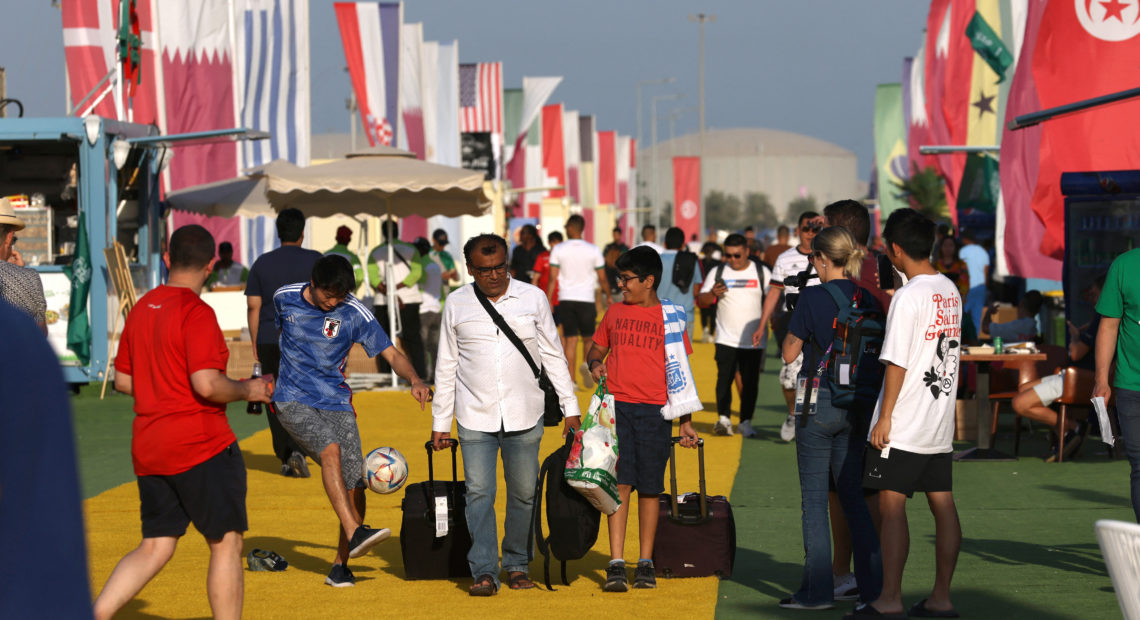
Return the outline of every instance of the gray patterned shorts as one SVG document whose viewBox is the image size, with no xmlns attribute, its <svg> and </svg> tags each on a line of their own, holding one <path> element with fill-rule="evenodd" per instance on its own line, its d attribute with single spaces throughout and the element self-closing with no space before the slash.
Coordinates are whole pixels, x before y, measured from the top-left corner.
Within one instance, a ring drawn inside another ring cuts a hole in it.
<svg viewBox="0 0 1140 620">
<path fill-rule="evenodd" d="M 341 474 L 346 490 L 365 486 L 363 479 L 363 459 L 361 442 L 355 416 L 352 411 L 339 411 L 318 409 L 302 403 L 290 401 L 274 403 L 280 423 L 299 444 L 307 455 L 320 465 L 320 453 L 333 443 L 340 445 Z"/>
</svg>

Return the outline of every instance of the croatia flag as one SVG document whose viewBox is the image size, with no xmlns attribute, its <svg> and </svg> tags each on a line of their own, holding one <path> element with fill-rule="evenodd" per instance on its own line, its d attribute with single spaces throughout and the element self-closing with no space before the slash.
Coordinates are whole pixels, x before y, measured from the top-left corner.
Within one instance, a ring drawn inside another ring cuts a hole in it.
<svg viewBox="0 0 1140 620">
<path fill-rule="evenodd" d="M 364 131 L 371 146 L 393 144 L 398 104 L 397 100 L 398 68 L 398 28 L 382 22 L 381 12 L 391 10 L 390 6 L 373 3 L 338 2 L 334 4 L 347 63 Z M 391 35 L 396 41 L 387 40 Z"/>
</svg>

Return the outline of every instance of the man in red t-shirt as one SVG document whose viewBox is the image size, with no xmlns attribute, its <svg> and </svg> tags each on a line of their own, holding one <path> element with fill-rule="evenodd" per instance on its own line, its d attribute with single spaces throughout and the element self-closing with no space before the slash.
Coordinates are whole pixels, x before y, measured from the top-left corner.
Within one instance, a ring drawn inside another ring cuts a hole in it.
<svg viewBox="0 0 1140 620">
<path fill-rule="evenodd" d="M 668 403 L 668 387 L 666 375 L 665 328 L 662 306 L 656 292 L 662 276 L 663 265 L 659 254 L 649 246 L 638 246 L 621 255 L 617 262 L 619 288 L 623 294 L 622 302 L 610 306 L 596 331 L 592 347 L 587 353 L 587 363 L 595 382 L 605 376 L 607 387 L 614 397 L 618 444 L 621 451 L 616 474 L 621 505 L 608 519 L 611 555 L 604 591 L 623 592 L 628 589 L 624 560 L 624 547 L 630 495 L 634 489 L 638 491 L 640 552 L 634 583 L 635 588 L 656 588 L 652 561 L 659 510 L 658 495 L 664 491 L 664 472 L 672 446 L 672 422 L 663 418 L 662 407 Z M 691 415 L 680 416 L 679 433 L 684 447 L 696 447 L 697 435 L 691 424 Z M 687 331 L 684 335 L 685 352 L 691 355 L 692 349 Z"/>
<path fill-rule="evenodd" d="M 226 417 L 225 403 L 236 401 L 270 402 L 273 386 L 267 378 L 238 382 L 224 376 L 229 354 L 213 310 L 200 299 L 200 292 L 214 265 L 214 239 L 202 226 L 190 225 L 173 232 L 165 258 L 169 271 L 168 284 L 154 289 L 139 299 L 126 321 L 115 361 L 115 389 L 135 397 L 131 453 L 138 482 L 143 541 L 118 563 L 94 604 L 95 618 L 109 618 L 138 593 L 172 557 L 178 540 L 191 522 L 205 538 L 212 553 L 206 586 L 214 618 L 239 618 L 244 594 L 241 555 L 247 520 L 245 507 L 246 473 L 242 456 Z"/>
<path fill-rule="evenodd" d="M 550 275 L 550 251 L 564 240 L 562 233 L 558 231 L 554 231 L 548 234 L 548 249 L 540 253 L 536 259 L 534 267 L 534 279 L 532 283 L 543 291 L 547 291 Z M 551 300 L 551 308 L 554 319 L 555 325 L 559 326 L 560 322 L 557 310 L 558 300 L 558 294 L 557 283 L 555 283 L 555 291 Z"/>
</svg>

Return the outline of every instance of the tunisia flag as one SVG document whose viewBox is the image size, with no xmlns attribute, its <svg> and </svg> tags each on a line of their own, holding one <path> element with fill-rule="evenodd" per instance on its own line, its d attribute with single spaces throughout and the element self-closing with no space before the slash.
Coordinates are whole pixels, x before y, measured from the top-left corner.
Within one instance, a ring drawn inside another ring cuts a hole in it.
<svg viewBox="0 0 1140 620">
<path fill-rule="evenodd" d="M 699 157 L 683 156 L 673 157 L 675 221 L 677 226 L 683 230 L 686 239 L 700 232 L 699 219 L 701 205 L 700 201 L 701 169 Z"/>
<path fill-rule="evenodd" d="M 1061 172 L 1134 169 L 1140 168 L 1140 137 L 1133 128 L 1140 115 L 1140 102 L 1134 99 L 1055 118 L 1033 128 L 1004 132 L 1001 160 L 1002 191 L 1007 213 L 1006 252 L 1012 274 L 1060 280 L 1064 245 L 1064 204 L 1060 186 Z M 1140 7 L 1136 1 L 1108 0 L 1084 0 L 1076 3 L 1031 0 L 1026 35 L 1008 105 L 1006 119 L 1135 87 L 1140 78 L 1136 59 L 1140 58 Z M 1035 227 L 1039 235 L 1023 234 Z"/>
</svg>

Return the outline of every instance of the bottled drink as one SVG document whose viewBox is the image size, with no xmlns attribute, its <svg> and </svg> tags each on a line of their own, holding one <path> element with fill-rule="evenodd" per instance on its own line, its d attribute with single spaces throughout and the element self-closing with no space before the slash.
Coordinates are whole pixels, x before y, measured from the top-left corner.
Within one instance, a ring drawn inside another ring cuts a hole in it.
<svg viewBox="0 0 1140 620">
<path fill-rule="evenodd" d="M 993 337 L 993 345 L 995 354 L 1003 354 L 1004 350 L 1002 338 L 1000 337 Z"/>
<path fill-rule="evenodd" d="M 263 406 L 261 402 L 249 402 L 247 406 L 247 414 L 259 415 L 262 414 Z M 251 379 L 256 379 L 262 377 L 262 370 L 260 362 L 255 362 L 251 376 Z"/>
</svg>

